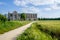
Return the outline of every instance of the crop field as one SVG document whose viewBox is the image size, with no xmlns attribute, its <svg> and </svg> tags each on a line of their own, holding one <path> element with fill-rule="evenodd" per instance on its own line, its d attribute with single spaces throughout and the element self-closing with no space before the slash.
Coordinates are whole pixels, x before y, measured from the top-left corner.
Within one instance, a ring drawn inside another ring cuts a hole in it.
<svg viewBox="0 0 60 40">
<path fill-rule="evenodd" d="M 28 24 L 30 21 L 9 21 L 5 22 L 5 23 L 0 21 L 0 34 L 2 34 L 11 30 L 15 29 L 24 25 Z"/>
<path fill-rule="evenodd" d="M 37 22 L 32 24 L 30 28 L 29 28 L 22 34 L 15 39 L 18 40 L 60 40 L 60 21 L 58 20 L 40 20 L 42 21 L 37 21 Z"/>
<path fill-rule="evenodd" d="M 43 28 L 41 29 L 46 29 L 55 33 L 59 33 L 60 35 L 60 21 L 57 20 L 53 21 L 55 20 L 51 21 L 41 21 L 39 22 L 38 20 L 37 24 L 39 25 L 40 23 L 40 26 Z"/>
</svg>

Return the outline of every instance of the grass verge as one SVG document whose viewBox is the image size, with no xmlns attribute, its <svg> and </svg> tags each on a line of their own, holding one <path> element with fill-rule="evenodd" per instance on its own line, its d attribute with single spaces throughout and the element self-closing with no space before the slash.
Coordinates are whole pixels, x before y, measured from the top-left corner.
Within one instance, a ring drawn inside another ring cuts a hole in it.
<svg viewBox="0 0 60 40">
<path fill-rule="evenodd" d="M 32 24 L 32 26 L 25 31 L 22 35 L 18 36 L 16 40 L 53 40 L 51 36 L 47 34 L 46 34 L 38 29 L 36 26 L 36 24 Z"/>
<path fill-rule="evenodd" d="M 32 24 L 32 26 L 26 30 L 23 34 L 19 35 L 16 40 L 60 40 L 60 21 L 56 20 L 58 21 L 54 20 L 56 21 L 52 20 L 50 21 L 48 20 L 46 21 L 39 21 L 36 23 Z"/>
<path fill-rule="evenodd" d="M 15 29 L 24 25 L 28 24 L 30 21 L 8 21 L 4 23 L 2 22 L 0 22 L 0 34 L 2 34 L 11 30 Z"/>
</svg>

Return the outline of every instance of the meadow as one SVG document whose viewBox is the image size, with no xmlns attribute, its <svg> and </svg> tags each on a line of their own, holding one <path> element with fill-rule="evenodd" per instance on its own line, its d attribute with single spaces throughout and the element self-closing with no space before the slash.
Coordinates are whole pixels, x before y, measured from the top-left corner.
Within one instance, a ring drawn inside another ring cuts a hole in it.
<svg viewBox="0 0 60 40">
<path fill-rule="evenodd" d="M 30 21 L 11 21 L 1 22 L 0 20 L 0 34 L 2 34 L 11 30 L 15 29 L 24 25 L 28 24 Z"/>
<path fill-rule="evenodd" d="M 39 20 L 41 21 L 37 21 L 37 22 L 32 24 L 31 27 L 26 30 L 24 30 L 26 31 L 15 39 L 17 40 L 60 40 L 60 21 L 58 20 Z"/>
</svg>

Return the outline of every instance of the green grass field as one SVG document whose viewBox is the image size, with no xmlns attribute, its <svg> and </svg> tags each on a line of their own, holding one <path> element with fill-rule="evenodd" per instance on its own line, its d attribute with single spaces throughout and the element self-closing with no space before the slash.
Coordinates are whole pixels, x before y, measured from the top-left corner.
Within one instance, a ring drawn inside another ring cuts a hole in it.
<svg viewBox="0 0 60 40">
<path fill-rule="evenodd" d="M 2 34 L 11 30 L 15 29 L 24 25 L 25 25 L 31 21 L 8 21 L 4 23 L 2 22 L 0 22 L 0 34 Z"/>
<path fill-rule="evenodd" d="M 60 21 L 58 20 L 42 20 L 44 21 L 40 20 L 42 21 L 37 21 L 36 23 L 32 24 L 33 25 L 24 32 L 24 33 L 19 36 L 18 36 L 16 40 L 60 40 Z"/>
<path fill-rule="evenodd" d="M 38 21 L 37 23 L 42 26 L 43 29 L 48 29 L 48 30 L 56 33 L 60 33 L 60 21 L 59 20 L 55 20 L 51 21 L 53 20 L 49 21 L 50 20 L 46 21 Z"/>
</svg>

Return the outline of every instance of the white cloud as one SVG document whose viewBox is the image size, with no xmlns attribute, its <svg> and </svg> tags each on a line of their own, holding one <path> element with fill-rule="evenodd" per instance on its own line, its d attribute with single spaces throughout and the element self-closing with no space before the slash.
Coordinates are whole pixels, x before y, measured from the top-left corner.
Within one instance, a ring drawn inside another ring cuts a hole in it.
<svg viewBox="0 0 60 40">
<path fill-rule="evenodd" d="M 60 3 L 60 0 L 54 0 L 58 3 Z"/>
<path fill-rule="evenodd" d="M 54 10 L 59 9 L 60 9 L 60 7 L 57 6 L 58 3 L 60 3 L 60 0 L 14 0 L 14 4 L 18 6 L 28 7 L 27 4 L 29 4 L 29 3 L 35 6 L 44 5 L 50 5 L 50 7 L 49 8 L 45 8 L 42 10 L 47 10 L 48 11 L 54 9 Z M 29 10 L 28 9 L 32 11 L 36 12 L 38 9 L 39 11 L 39 9 L 29 6 L 29 8 L 27 9 L 28 8 L 24 8 L 26 9 Z"/>
<path fill-rule="evenodd" d="M 41 5 L 52 4 L 54 3 L 54 0 L 14 0 L 14 2 L 17 6 L 21 5 L 25 5 L 30 3 L 36 6 Z"/>
<path fill-rule="evenodd" d="M 20 5 L 20 1 L 16 0 L 14 0 L 14 4 L 18 6 Z"/>
<path fill-rule="evenodd" d="M 35 7 L 24 7 L 26 8 L 22 8 L 22 11 L 26 13 L 39 13 L 41 10 Z"/>
<path fill-rule="evenodd" d="M 21 0 L 14 0 L 14 4 L 18 6 L 26 6 L 27 3 L 28 5 L 27 1 Z"/>
<path fill-rule="evenodd" d="M 43 10 L 48 11 L 53 10 L 50 8 L 46 8 Z"/>
<path fill-rule="evenodd" d="M 50 7 L 53 9 L 60 9 L 60 7 L 56 6 L 58 5 L 54 5 Z"/>
<path fill-rule="evenodd" d="M 56 9 L 60 9 L 60 6 L 58 4 L 60 3 L 54 2 L 55 3 L 50 6 L 52 10 L 53 8 L 55 10 Z"/>
<path fill-rule="evenodd" d="M 30 4 L 31 3 L 36 6 L 41 5 L 53 4 L 54 2 L 54 0 L 30 0 Z"/>
</svg>

